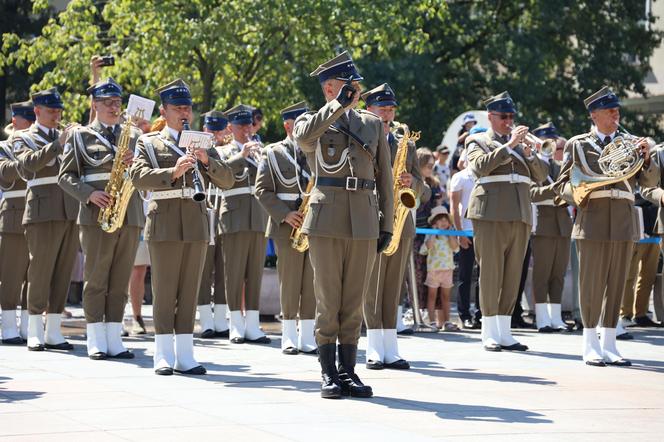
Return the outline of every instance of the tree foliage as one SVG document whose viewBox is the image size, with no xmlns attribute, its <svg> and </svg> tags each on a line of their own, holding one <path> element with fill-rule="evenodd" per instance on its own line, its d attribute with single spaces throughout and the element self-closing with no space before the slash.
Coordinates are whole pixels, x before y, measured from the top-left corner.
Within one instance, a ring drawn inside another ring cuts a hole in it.
<svg viewBox="0 0 664 442">
<path fill-rule="evenodd" d="M 509 89 L 520 111 L 519 120 L 532 126 L 551 119 L 569 136 L 587 129 L 588 119 L 581 100 L 606 83 L 623 96 L 628 92 L 642 94 L 652 52 L 660 44 L 661 34 L 650 29 L 643 2 L 615 0 L 487 0 L 483 1 L 403 0 L 270 0 L 147 0 L 139 2 L 128 0 L 71 0 L 66 10 L 49 20 L 39 36 L 30 39 L 15 32 L 4 33 L 0 70 L 6 73 L 18 66 L 34 73 L 45 72 L 32 89 L 58 85 L 64 93 L 68 119 L 79 119 L 87 108 L 88 61 L 93 54 L 114 54 L 117 65 L 104 71 L 121 83 L 126 91 L 155 98 L 154 88 L 180 76 L 191 85 L 198 111 L 228 108 L 240 102 L 260 106 L 272 124 L 268 138 L 278 138 L 278 109 L 305 98 L 314 106 L 323 104 L 318 82 L 307 75 L 319 64 L 345 48 L 350 51 L 365 79 L 367 89 L 387 81 L 394 87 L 400 102 L 398 119 L 423 132 L 423 143 L 433 146 L 440 140 L 447 125 L 458 113 L 480 106 L 483 98 Z M 653 116 L 634 116 L 626 123 L 632 132 L 661 135 Z M 39 13 L 47 4 L 46 0 L 35 0 L 34 11 Z"/>
</svg>

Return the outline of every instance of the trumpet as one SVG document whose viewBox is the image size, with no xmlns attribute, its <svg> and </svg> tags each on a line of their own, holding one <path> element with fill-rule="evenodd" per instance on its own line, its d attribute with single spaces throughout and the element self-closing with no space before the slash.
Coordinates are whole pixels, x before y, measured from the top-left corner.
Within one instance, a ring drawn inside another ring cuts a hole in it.
<svg viewBox="0 0 664 442">
<path fill-rule="evenodd" d="M 528 143 L 529 144 L 543 146 L 545 142 L 536 136 L 529 132 L 525 135 L 525 139 Z M 515 127 L 514 126 L 510 126 L 510 130 L 512 130 L 513 131 Z"/>
</svg>

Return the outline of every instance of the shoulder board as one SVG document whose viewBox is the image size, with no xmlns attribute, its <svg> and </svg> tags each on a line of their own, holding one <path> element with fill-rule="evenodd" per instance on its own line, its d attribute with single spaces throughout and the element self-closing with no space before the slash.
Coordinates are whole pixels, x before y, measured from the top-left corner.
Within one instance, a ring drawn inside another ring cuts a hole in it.
<svg viewBox="0 0 664 442">
<path fill-rule="evenodd" d="M 357 111 L 359 114 L 368 116 L 380 119 L 380 117 L 374 113 L 365 109 L 356 109 L 356 113 Z"/>
<path fill-rule="evenodd" d="M 591 135 L 591 132 L 587 132 L 587 133 L 580 134 L 572 137 L 567 141 L 568 143 L 584 139 L 590 135 Z"/>
</svg>

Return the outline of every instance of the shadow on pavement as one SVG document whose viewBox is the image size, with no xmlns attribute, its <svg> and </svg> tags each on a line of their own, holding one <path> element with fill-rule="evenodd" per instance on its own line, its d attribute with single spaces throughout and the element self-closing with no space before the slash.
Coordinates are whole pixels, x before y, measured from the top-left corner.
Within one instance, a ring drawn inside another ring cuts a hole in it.
<svg viewBox="0 0 664 442">
<path fill-rule="evenodd" d="M 2 386 L 2 383 L 12 379 L 8 377 L 0 377 L 0 404 L 6 404 L 23 401 L 35 399 L 42 397 L 46 392 L 30 391 L 18 391 L 8 390 Z"/>
<path fill-rule="evenodd" d="M 422 361 L 410 361 L 411 367 L 410 372 L 422 374 L 435 377 L 455 379 L 482 380 L 500 382 L 523 383 L 541 385 L 556 385 L 555 381 L 530 376 L 510 375 L 491 373 L 480 372 L 475 369 L 446 369 L 442 366 L 434 362 Z"/>
</svg>

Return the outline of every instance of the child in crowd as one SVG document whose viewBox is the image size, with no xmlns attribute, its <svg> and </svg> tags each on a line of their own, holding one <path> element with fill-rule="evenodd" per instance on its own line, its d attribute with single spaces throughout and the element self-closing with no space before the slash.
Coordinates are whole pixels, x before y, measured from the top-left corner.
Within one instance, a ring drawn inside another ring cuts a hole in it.
<svg viewBox="0 0 664 442">
<path fill-rule="evenodd" d="M 453 281 L 454 261 L 454 253 L 460 249 L 457 237 L 440 235 L 426 235 L 424 242 L 420 248 L 419 253 L 427 256 L 427 274 L 425 284 L 428 288 L 427 308 L 431 325 L 446 331 L 456 331 L 460 328 L 450 320 L 450 298 L 451 290 L 454 285 Z M 447 210 L 443 205 L 432 208 L 428 221 L 433 229 L 451 230 L 452 224 Z M 435 307 L 436 301 L 439 296 L 441 309 L 436 311 Z M 434 325 L 435 312 L 438 312 L 437 321 Z"/>
</svg>

